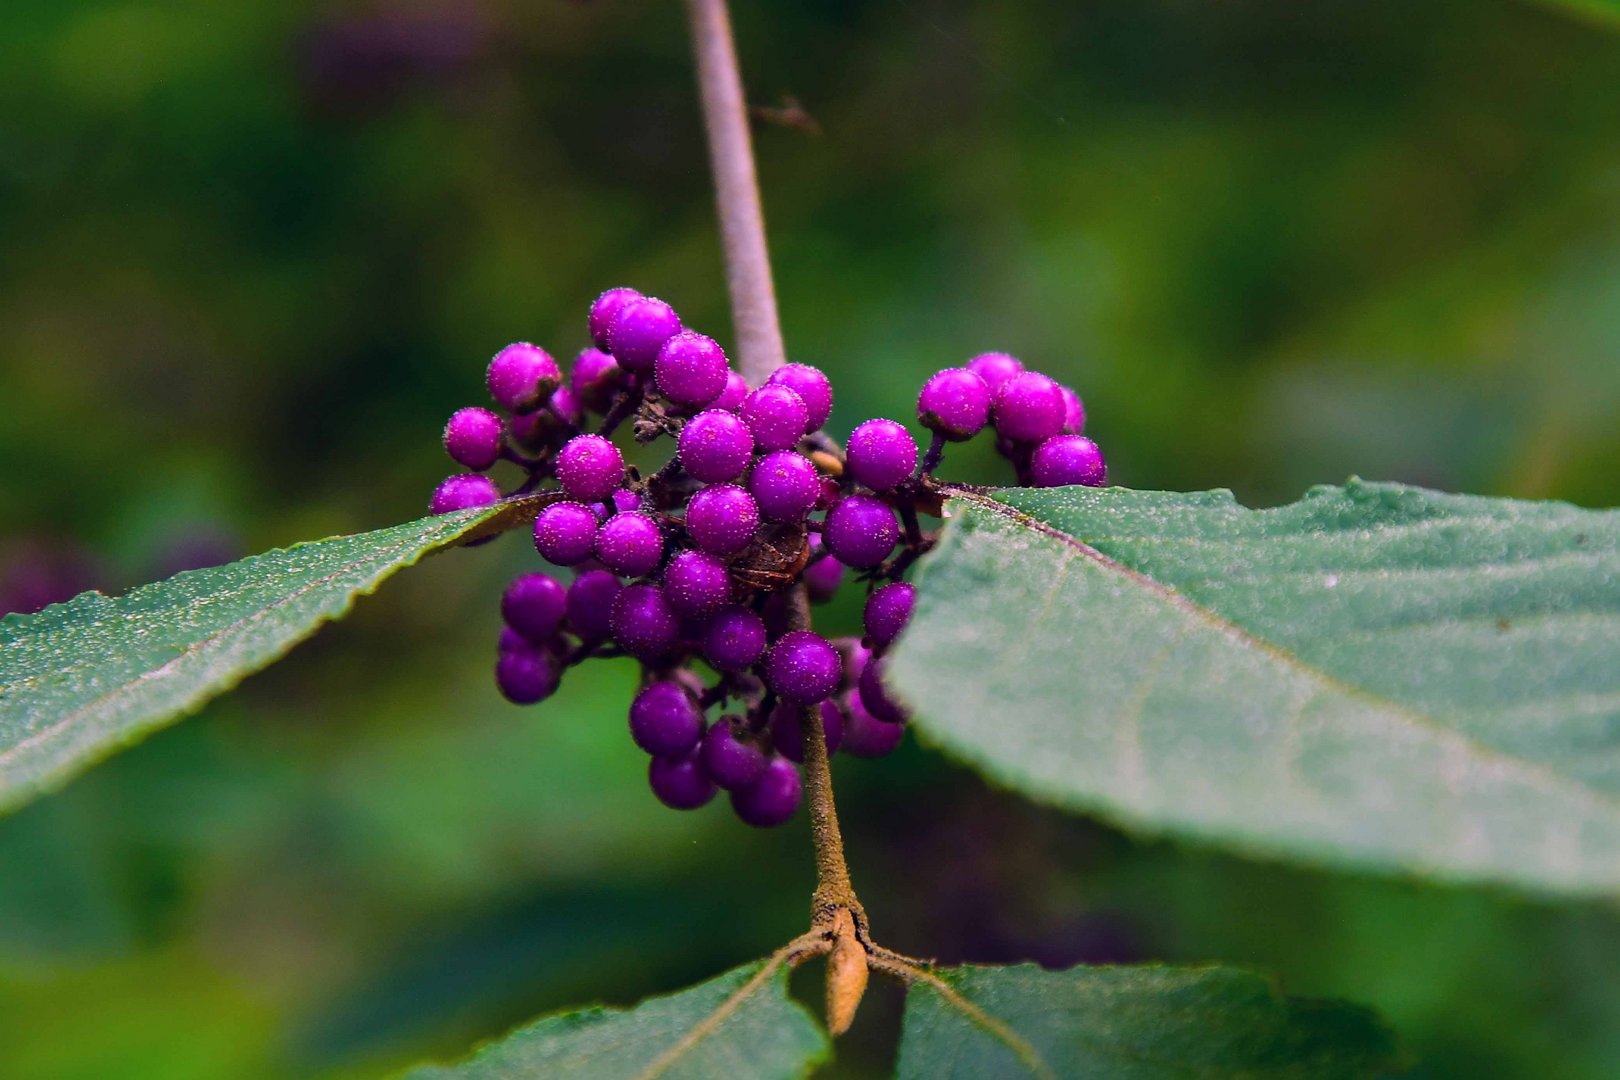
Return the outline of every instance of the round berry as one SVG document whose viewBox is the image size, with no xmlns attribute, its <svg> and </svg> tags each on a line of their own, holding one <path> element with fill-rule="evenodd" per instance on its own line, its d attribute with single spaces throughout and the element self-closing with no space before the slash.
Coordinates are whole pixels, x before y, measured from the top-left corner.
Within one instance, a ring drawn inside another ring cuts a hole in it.
<svg viewBox="0 0 1620 1080">
<path fill-rule="evenodd" d="M 765 660 L 765 678 L 770 687 L 785 701 L 799 705 L 815 704 L 828 697 L 837 687 L 842 671 L 842 663 L 838 653 L 826 639 L 811 631 L 792 631 L 782 636 L 771 648 Z"/>
<path fill-rule="evenodd" d="M 729 367 L 728 360 L 721 346 L 710 337 L 691 331 L 682 331 L 664 343 L 656 357 L 654 380 L 661 394 L 675 404 L 690 407 L 703 407 L 714 401 L 725 389 Z"/>
<path fill-rule="evenodd" d="M 717 484 L 698 491 L 691 497 L 686 510 L 685 525 L 697 548 L 715 555 L 732 555 L 748 547 L 759 525 L 759 511 L 754 499 L 742 488 L 728 484 Z"/>
<path fill-rule="evenodd" d="M 555 438 L 568 432 L 572 425 L 570 421 L 566 421 L 553 410 L 557 403 L 556 399 L 568 393 L 566 388 L 560 388 L 554 394 L 550 407 L 544 407 L 533 412 L 512 414 L 509 423 L 509 431 L 514 442 L 521 447 L 532 451 L 542 449 L 551 444 Z"/>
<path fill-rule="evenodd" d="M 552 395 L 548 403 L 548 408 L 567 428 L 577 428 L 584 419 L 583 409 L 569 387 L 561 385 Z"/>
<path fill-rule="evenodd" d="M 638 584 L 625 587 L 613 599 L 609 620 L 611 636 L 629 654 L 644 661 L 656 660 L 668 653 L 678 639 L 679 627 L 676 615 L 660 589 L 654 585 Z"/>
<path fill-rule="evenodd" d="M 497 642 L 497 649 L 498 653 L 533 647 L 535 643 L 531 642 L 521 634 L 514 630 L 509 626 L 503 626 Z"/>
<path fill-rule="evenodd" d="M 1077 435 L 1083 432 L 1086 420 L 1086 415 L 1083 402 L 1075 391 L 1069 387 L 1060 385 L 1059 390 L 1064 401 L 1065 409 L 1062 431 L 1064 434 Z"/>
<path fill-rule="evenodd" d="M 876 758 L 884 756 L 893 751 L 904 738 L 905 725 L 879 720 L 867 711 L 857 694 L 852 693 L 844 696 L 842 702 L 846 716 L 846 725 L 842 747 L 844 752 L 862 758 Z"/>
<path fill-rule="evenodd" d="M 815 504 L 820 493 L 820 477 L 810 460 L 795 451 L 782 450 L 768 453 L 756 463 L 748 481 L 748 489 L 754 498 L 761 514 L 768 519 L 782 521 L 795 521 L 803 518 Z"/>
<path fill-rule="evenodd" d="M 918 450 L 915 440 L 902 424 L 887 419 L 872 419 L 854 428 L 846 447 L 847 465 L 851 475 L 857 482 L 875 490 L 887 490 L 910 476 L 917 466 Z"/>
<path fill-rule="evenodd" d="M 716 784 L 730 791 L 755 783 L 765 771 L 768 759 L 765 752 L 753 738 L 739 737 L 738 727 L 740 717 L 723 717 L 709 729 L 703 738 L 700 749 L 700 758 L 706 775 Z"/>
<path fill-rule="evenodd" d="M 906 719 L 906 710 L 888 695 L 882 680 L 884 661 L 882 657 L 874 656 L 865 664 L 858 681 L 858 694 L 860 702 L 871 715 L 882 722 L 901 723 Z"/>
<path fill-rule="evenodd" d="M 537 550 L 547 561 L 560 566 L 572 566 L 592 557 L 598 525 L 597 517 L 590 508 L 578 503 L 562 502 L 546 507 L 536 516 L 534 527 L 534 542 Z"/>
<path fill-rule="evenodd" d="M 782 703 L 773 710 L 770 721 L 770 728 L 773 744 L 779 753 L 796 763 L 802 763 L 804 759 L 804 734 L 801 719 L 800 706 Z M 840 706 L 830 699 L 820 702 L 819 709 L 827 752 L 829 756 L 837 751 L 844 738 L 845 720 Z"/>
<path fill-rule="evenodd" d="M 498 657 L 496 667 L 496 682 L 499 690 L 506 698 L 516 704 L 534 704 L 554 694 L 560 682 L 560 675 L 554 662 L 543 650 L 532 647 L 503 650 Z"/>
<path fill-rule="evenodd" d="M 697 414 L 686 423 L 679 436 L 678 453 L 683 468 L 694 478 L 705 483 L 718 483 L 732 480 L 741 474 L 751 460 L 754 448 L 753 436 L 747 424 L 733 413 L 711 409 Z"/>
<path fill-rule="evenodd" d="M 494 400 L 511 412 L 529 412 L 545 402 L 562 382 L 561 372 L 555 361 L 545 350 L 528 343 L 519 342 L 506 346 L 492 358 L 487 370 L 487 386 Z"/>
<path fill-rule="evenodd" d="M 574 399 L 584 408 L 599 413 L 606 413 L 611 406 L 613 396 L 621 386 L 621 369 L 612 355 L 597 348 L 587 348 L 579 353 L 573 365 L 570 384 Z"/>
<path fill-rule="evenodd" d="M 609 501 L 615 513 L 630 513 L 640 509 L 643 501 L 641 495 L 632 489 L 623 488 L 614 492 Z"/>
<path fill-rule="evenodd" d="M 450 457 L 458 464 L 477 471 L 488 469 L 499 458 L 502 435 L 502 422 L 499 416 L 489 410 L 476 407 L 468 407 L 457 411 L 449 420 L 443 432 L 443 442 Z"/>
<path fill-rule="evenodd" d="M 932 431 L 949 440 L 958 441 L 969 439 L 983 429 L 989 417 L 991 392 L 982 378 L 966 368 L 947 368 L 937 373 L 926 382 L 919 395 L 917 409 L 919 422 Z"/>
<path fill-rule="evenodd" d="M 588 570 L 579 574 L 568 588 L 566 596 L 566 610 L 569 627 L 584 641 L 597 641 L 608 637 L 611 631 L 610 620 L 612 603 L 623 587 L 612 573 L 602 570 Z"/>
<path fill-rule="evenodd" d="M 750 393 L 738 408 L 738 412 L 750 427 L 757 448 L 768 451 L 791 449 L 808 430 L 808 416 L 806 404 L 797 393 L 785 386 L 769 384 Z"/>
<path fill-rule="evenodd" d="M 803 573 L 803 578 L 810 601 L 817 603 L 824 603 L 832 599 L 842 583 L 845 570 L 845 566 L 829 554 L 816 557 L 815 552 L 820 546 L 818 541 L 812 545 L 812 556 Z"/>
<path fill-rule="evenodd" d="M 726 566 L 716 557 L 701 551 L 687 549 L 677 553 L 665 568 L 662 579 L 665 599 L 678 614 L 698 619 L 726 605 L 730 598 L 731 584 Z"/>
<path fill-rule="evenodd" d="M 1046 440 L 1037 447 L 1030 461 L 1030 477 L 1035 487 L 1053 487 L 1075 485 L 1098 487 L 1106 484 L 1107 476 L 1105 460 L 1097 444 L 1087 437 L 1075 435 L 1060 435 Z"/>
<path fill-rule="evenodd" d="M 1008 379 L 996 390 L 993 400 L 994 423 L 998 432 L 1006 438 L 1021 442 L 1036 442 L 1059 434 L 1063 425 L 1065 406 L 1058 383 L 1037 372 L 1023 372 Z"/>
<path fill-rule="evenodd" d="M 566 589 L 558 580 L 544 573 L 526 573 L 514 579 L 503 593 L 501 600 L 501 612 L 506 625 L 534 644 L 542 644 L 554 637 L 560 629 L 566 613 Z"/>
<path fill-rule="evenodd" d="M 1025 368 L 1021 361 L 1009 354 L 997 352 L 989 352 L 974 357 L 967 363 L 967 368 L 982 378 L 993 393 L 997 390 L 1009 379 L 1024 372 Z"/>
<path fill-rule="evenodd" d="M 864 607 L 863 620 L 867 635 L 876 649 L 886 648 L 897 638 L 910 619 L 915 603 L 915 587 L 905 582 L 894 582 L 880 587 L 869 596 Z"/>
<path fill-rule="evenodd" d="M 822 539 L 829 551 L 844 564 L 859 569 L 866 569 L 877 566 L 886 559 L 899 539 L 900 529 L 894 510 L 876 498 L 858 494 L 845 497 L 829 512 L 822 529 Z"/>
<path fill-rule="evenodd" d="M 823 427 L 830 415 L 833 399 L 831 383 L 827 376 L 819 369 L 808 365 L 794 363 L 785 365 L 772 372 L 765 384 L 783 386 L 796 392 L 804 403 L 807 411 L 806 431 L 814 431 Z"/>
<path fill-rule="evenodd" d="M 642 295 L 637 290 L 627 287 L 616 287 L 605 291 L 591 304 L 588 317 L 589 334 L 598 349 L 609 350 L 608 336 L 610 327 L 625 305 L 634 300 L 642 300 Z"/>
<path fill-rule="evenodd" d="M 662 757 L 679 758 L 689 753 L 698 743 L 703 733 L 703 720 L 701 710 L 685 688 L 672 681 L 651 682 L 639 691 L 629 709 L 629 724 L 632 737 L 638 747 L 650 754 Z"/>
<path fill-rule="evenodd" d="M 493 504 L 501 499 L 500 489 L 488 477 L 477 474 L 460 474 L 446 479 L 437 487 L 430 502 L 430 513 L 436 515 Z"/>
<path fill-rule="evenodd" d="M 794 765 L 782 757 L 772 756 L 758 779 L 746 786 L 732 791 L 730 798 L 733 809 L 739 819 L 749 825 L 760 828 L 776 827 L 789 821 L 796 813 L 802 798 L 802 782 Z"/>
<path fill-rule="evenodd" d="M 661 300 L 651 297 L 641 297 L 625 300 L 609 326 L 607 349 L 625 370 L 633 372 L 647 372 L 653 370 L 662 345 L 682 330 L 680 320 L 672 308 Z"/>
<path fill-rule="evenodd" d="M 601 526 L 595 540 L 595 556 L 610 570 L 623 577 L 640 577 L 653 571 L 662 559 L 664 548 L 663 536 L 657 524 L 645 515 L 633 512 L 617 513 Z"/>
<path fill-rule="evenodd" d="M 556 468 L 557 477 L 562 490 L 572 498 L 588 503 L 606 499 L 618 489 L 624 478 L 624 463 L 621 453 L 611 441 L 601 435 L 588 434 L 576 436 L 559 451 Z"/>
<path fill-rule="evenodd" d="M 648 775 L 651 788 L 656 797 L 667 806 L 679 810 L 696 809 L 708 803 L 716 795 L 717 787 L 703 769 L 698 753 L 694 751 L 679 759 L 656 757 L 649 763 Z"/>
<path fill-rule="evenodd" d="M 726 385 L 720 396 L 711 404 L 711 408 L 729 411 L 734 411 L 740 406 L 751 390 L 743 376 L 735 371 L 730 371 L 727 376 Z"/>
<path fill-rule="evenodd" d="M 709 622 L 703 633 L 702 644 L 704 658 L 717 670 L 725 672 L 739 672 L 748 669 L 764 654 L 767 641 L 766 627 L 760 616 L 747 608 L 734 605 L 719 611 Z"/>
</svg>

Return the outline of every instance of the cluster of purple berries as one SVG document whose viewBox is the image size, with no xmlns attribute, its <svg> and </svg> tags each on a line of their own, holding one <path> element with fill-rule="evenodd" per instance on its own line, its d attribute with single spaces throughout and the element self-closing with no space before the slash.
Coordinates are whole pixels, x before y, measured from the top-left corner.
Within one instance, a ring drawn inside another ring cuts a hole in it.
<svg viewBox="0 0 1620 1080">
<path fill-rule="evenodd" d="M 434 514 L 491 504 L 504 494 L 484 472 L 503 459 L 527 473 L 511 494 L 526 494 L 555 479 L 555 495 L 534 520 L 534 546 L 550 564 L 575 569 L 570 585 L 544 573 L 523 574 L 504 593 L 496 685 L 516 704 L 538 703 L 556 692 L 564 669 L 593 656 L 631 655 L 643 665 L 643 683 L 629 710 L 630 737 L 650 756 L 649 782 L 658 799 L 679 810 L 703 806 L 724 788 L 741 820 L 765 828 L 790 820 L 802 800 L 803 716 L 818 710 L 828 750 L 878 758 L 900 744 L 906 715 L 882 684 L 884 653 L 910 619 L 915 593 L 900 577 L 933 540 L 919 528 L 918 511 L 937 510 L 940 493 L 931 476 L 946 442 L 970 438 L 991 421 L 1021 476 L 1037 484 L 1103 483 L 1103 464 L 1094 444 L 1077 434 L 1084 418 L 1078 396 L 1002 354 L 987 354 L 930 378 L 919 399 L 918 416 L 935 437 L 920 466 L 918 445 L 902 423 L 880 418 L 858 425 L 843 448 L 821 431 L 833 407 L 831 382 L 817 368 L 791 363 L 751 389 L 713 339 L 685 328 L 669 304 L 619 287 L 594 301 L 587 320 L 594 346 L 579 353 L 567 378 L 546 351 L 522 342 L 502 349 L 489 364 L 488 388 L 507 416 L 473 406 L 453 414 L 443 435 L 450 457 L 473 472 L 447 478 L 432 496 Z M 810 630 L 806 603 L 830 600 L 849 570 L 868 586 L 863 637 L 830 640 Z M 640 445 L 671 436 L 676 452 L 653 473 L 628 464 L 611 436 L 628 420 Z"/>
</svg>

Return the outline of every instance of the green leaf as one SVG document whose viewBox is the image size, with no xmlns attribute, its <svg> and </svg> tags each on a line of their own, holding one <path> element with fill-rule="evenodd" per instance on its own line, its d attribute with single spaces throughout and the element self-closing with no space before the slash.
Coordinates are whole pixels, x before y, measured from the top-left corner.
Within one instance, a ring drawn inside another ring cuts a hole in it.
<svg viewBox="0 0 1620 1080">
<path fill-rule="evenodd" d="M 646 1000 L 629 1009 L 596 1007 L 548 1016 L 489 1045 L 460 1065 L 422 1067 L 408 1074 L 408 1080 L 494 1080 L 512 1077 L 564 1076 L 606 1080 L 744 1077 L 763 1079 L 800 1077 L 825 1058 L 830 1047 L 825 1033 L 809 1014 L 787 995 L 787 967 L 776 958 L 740 967 L 689 989 Z"/>
<path fill-rule="evenodd" d="M 1402 1067 L 1395 1038 L 1372 1012 L 1350 1004 L 1283 997 L 1269 979 L 1229 968 L 1083 967 L 1056 973 L 1028 964 L 1011 967 L 968 967 L 945 970 L 913 983 L 907 995 L 897 1075 L 930 1080 L 1029 1077 L 1105 1077 L 1132 1080 L 1198 1077 L 1306 1078 L 1310 1080 L 1378 1076 Z"/>
<path fill-rule="evenodd" d="M 14 807 L 187 712 L 276 660 L 326 622 L 346 615 L 356 597 L 374 591 L 382 581 L 430 553 L 454 543 L 492 534 L 534 515 L 539 501 L 525 498 L 491 508 L 429 518 L 364 534 L 338 537 L 276 550 L 220 567 L 187 572 L 114 598 L 93 591 L 29 616 L 7 616 L 0 624 L 0 812 Z"/>
<path fill-rule="evenodd" d="M 1620 890 L 1620 512 L 1434 493 L 1401 485 L 1351 482 L 1346 488 L 1317 488 L 1296 504 L 1253 512 L 1224 492 L 1178 494 L 1109 489 L 1008 490 L 953 498 L 941 543 L 919 566 L 919 610 L 891 660 L 887 677 L 919 713 L 920 729 L 1003 783 L 1070 808 L 1101 812 L 1128 825 L 1225 843 L 1257 854 L 1572 892 Z"/>
</svg>

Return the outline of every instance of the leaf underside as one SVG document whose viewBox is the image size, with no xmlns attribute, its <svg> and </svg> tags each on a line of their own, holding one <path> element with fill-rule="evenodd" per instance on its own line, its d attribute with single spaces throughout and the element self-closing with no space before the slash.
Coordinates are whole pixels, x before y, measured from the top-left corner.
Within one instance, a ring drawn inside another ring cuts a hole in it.
<svg viewBox="0 0 1620 1080">
<path fill-rule="evenodd" d="M 1436 493 L 1400 485 L 1350 482 L 1276 509 L 1246 510 L 1224 492 L 1180 494 L 1108 489 L 1010 489 L 953 498 L 941 544 L 918 566 L 918 610 L 887 668 L 894 690 L 917 709 L 920 730 L 1002 783 L 1069 808 L 1103 813 L 1131 826 L 1227 844 L 1259 854 L 1467 881 L 1499 881 L 1551 891 L 1610 893 L 1620 889 L 1620 512 Z"/>
</svg>

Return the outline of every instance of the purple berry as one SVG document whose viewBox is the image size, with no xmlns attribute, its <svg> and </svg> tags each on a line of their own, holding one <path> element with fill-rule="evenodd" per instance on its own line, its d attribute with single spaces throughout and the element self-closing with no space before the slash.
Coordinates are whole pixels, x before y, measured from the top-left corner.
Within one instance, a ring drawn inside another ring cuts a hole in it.
<svg viewBox="0 0 1620 1080">
<path fill-rule="evenodd" d="M 621 453 L 611 441 L 599 434 L 578 435 L 568 442 L 559 453 L 556 468 L 559 485 L 572 498 L 585 502 L 603 501 L 616 491 L 624 479 L 624 463 Z"/>
<path fill-rule="evenodd" d="M 656 357 L 654 378 L 657 388 L 666 398 L 678 405 L 696 408 L 706 406 L 720 396 L 726 386 L 729 364 L 722 347 L 710 337 L 691 331 L 682 331 L 664 343 Z"/>
<path fill-rule="evenodd" d="M 535 643 L 531 642 L 509 626 L 503 626 L 497 642 L 497 652 L 502 653 L 519 649 L 533 648 Z"/>
<path fill-rule="evenodd" d="M 806 431 L 815 431 L 823 427 L 830 415 L 833 399 L 831 383 L 822 371 L 812 366 L 793 363 L 777 368 L 767 379 L 766 385 L 783 386 L 796 392 L 806 406 L 807 414 Z"/>
<path fill-rule="evenodd" d="M 1009 354 L 997 352 L 989 352 L 974 357 L 967 363 L 967 368 L 981 377 L 993 393 L 1001 387 L 1007 380 L 1024 372 L 1025 368 L 1021 361 Z"/>
<path fill-rule="evenodd" d="M 718 483 L 732 480 L 741 474 L 751 460 L 754 448 L 753 436 L 747 424 L 733 413 L 711 409 L 697 414 L 686 423 L 679 436 L 678 451 L 682 466 L 695 479 L 707 483 Z"/>
<path fill-rule="evenodd" d="M 857 694 L 852 693 L 844 696 L 842 702 L 846 716 L 846 726 L 842 748 L 846 753 L 863 758 L 876 758 L 884 756 L 893 751 L 904 738 L 905 725 L 882 721 L 871 715 L 865 708 Z"/>
<path fill-rule="evenodd" d="M 731 584 L 727 568 L 718 558 L 705 552 L 688 549 L 677 553 L 665 568 L 662 579 L 665 600 L 679 615 L 700 619 L 726 605 L 730 598 Z"/>
<path fill-rule="evenodd" d="M 1083 432 L 1086 420 L 1086 415 L 1083 403 L 1077 393 L 1069 387 L 1060 385 L 1059 390 L 1064 400 L 1065 410 L 1062 432 L 1066 434 L 1077 435 Z"/>
<path fill-rule="evenodd" d="M 742 606 L 730 606 L 718 612 L 709 622 L 703 633 L 702 646 L 704 656 L 711 666 L 722 672 L 740 672 L 752 666 L 764 654 L 767 640 L 765 624 L 759 615 Z"/>
<path fill-rule="evenodd" d="M 994 423 L 999 434 L 1006 438 L 1020 442 L 1037 442 L 1059 434 L 1064 423 L 1065 405 L 1058 383 L 1037 372 L 1024 372 L 1006 380 L 995 393 L 993 400 Z"/>
<path fill-rule="evenodd" d="M 541 449 L 551 444 L 556 437 L 570 432 L 572 424 L 553 411 L 558 399 L 566 393 L 566 388 L 560 388 L 554 393 L 551 407 L 544 407 L 533 412 L 512 414 L 508 425 L 512 439 L 518 446 L 532 451 Z"/>
<path fill-rule="evenodd" d="M 802 799 L 802 783 L 797 770 L 792 763 L 779 756 L 773 756 L 758 779 L 748 786 L 736 789 L 731 794 L 732 807 L 738 818 L 748 825 L 760 828 L 769 828 L 784 824 L 794 816 Z"/>
<path fill-rule="evenodd" d="M 591 305 L 588 317 L 589 335 L 599 350 L 609 350 L 608 336 L 610 327 L 624 306 L 631 301 L 643 299 L 637 290 L 627 287 L 616 287 L 603 292 Z"/>
<path fill-rule="evenodd" d="M 668 653 L 679 637 L 679 624 L 675 613 L 658 587 L 645 584 L 624 587 L 613 600 L 609 621 L 611 636 L 629 654 L 644 661 L 656 660 Z"/>
<path fill-rule="evenodd" d="M 562 382 L 561 371 L 553 358 L 543 349 L 528 343 L 519 342 L 506 346 L 492 358 L 487 370 L 487 386 L 494 400 L 504 408 L 513 412 L 530 412 L 545 402 Z"/>
<path fill-rule="evenodd" d="M 598 525 L 597 517 L 591 509 L 578 503 L 562 502 L 546 507 L 536 516 L 534 527 L 534 541 L 536 549 L 547 561 L 560 566 L 572 566 L 592 557 Z"/>
<path fill-rule="evenodd" d="M 502 651 L 498 657 L 496 667 L 496 680 L 499 691 L 514 704 L 534 704 L 552 695 L 559 686 L 560 676 L 554 661 L 543 651 L 533 646 Z"/>
<path fill-rule="evenodd" d="M 1088 438 L 1076 435 L 1060 435 L 1046 440 L 1037 447 L 1030 461 L 1030 477 L 1035 487 L 1053 487 L 1075 485 L 1098 487 L 1106 484 L 1107 476 L 1105 460 L 1097 444 Z"/>
<path fill-rule="evenodd" d="M 608 348 L 623 369 L 632 372 L 647 372 L 653 370 L 662 345 L 682 330 L 680 320 L 672 308 L 661 300 L 651 297 L 641 297 L 626 300 L 615 315 L 607 332 Z"/>
<path fill-rule="evenodd" d="M 757 448 L 766 451 L 791 449 L 808 430 L 808 416 L 806 404 L 797 393 L 785 386 L 769 384 L 750 393 L 739 407 L 738 412 L 750 427 Z"/>
<path fill-rule="evenodd" d="M 613 396 L 621 385 L 621 371 L 617 362 L 612 355 L 597 348 L 587 348 L 579 353 L 573 365 L 570 384 L 573 397 L 581 407 L 599 413 L 606 413 L 611 406 Z"/>
<path fill-rule="evenodd" d="M 430 502 L 430 514 L 437 515 L 493 504 L 501 499 L 500 489 L 488 477 L 476 473 L 451 476 L 444 480 L 436 489 Z"/>
<path fill-rule="evenodd" d="M 630 513 L 640 509 L 643 501 L 641 495 L 635 491 L 627 488 L 623 488 L 613 493 L 609 500 L 615 513 Z"/>
<path fill-rule="evenodd" d="M 649 764 L 648 775 L 651 788 L 656 797 L 668 807 L 679 810 L 696 809 L 708 803 L 716 795 L 717 787 L 703 769 L 698 752 L 695 750 L 680 759 L 654 757 Z"/>
<path fill-rule="evenodd" d="M 894 510 L 876 498 L 858 494 L 845 497 L 829 513 L 822 528 L 822 539 L 829 551 L 844 564 L 859 569 L 866 569 L 877 566 L 886 559 L 899 539 L 900 529 Z"/>
<path fill-rule="evenodd" d="M 784 450 L 768 453 L 756 463 L 748 481 L 748 489 L 754 498 L 761 514 L 768 519 L 782 521 L 796 521 L 802 519 L 815 504 L 820 493 L 820 478 L 815 467 L 808 458 L 794 451 Z"/>
<path fill-rule="evenodd" d="M 770 720 L 770 728 L 773 744 L 779 753 L 796 763 L 803 763 L 804 737 L 799 706 L 781 702 L 773 711 Z M 838 704 L 829 699 L 821 702 L 819 708 L 828 756 L 837 751 L 844 738 L 845 718 Z"/>
<path fill-rule="evenodd" d="M 831 695 L 838 685 L 843 670 L 840 655 L 826 639 L 811 631 L 792 631 L 782 636 L 771 648 L 765 660 L 765 678 L 770 687 L 785 701 L 800 705 L 814 704 Z"/>
<path fill-rule="evenodd" d="M 568 428 L 577 428 L 584 419 L 583 409 L 569 387 L 561 386 L 552 395 L 548 403 L 548 409 L 555 414 L 559 421 Z"/>
<path fill-rule="evenodd" d="M 803 578 L 810 601 L 817 603 L 824 603 L 832 599 L 842 583 L 846 566 L 829 554 L 817 557 L 815 553 L 821 547 L 818 541 L 812 544 L 812 556 L 803 573 Z"/>
<path fill-rule="evenodd" d="M 476 471 L 488 469 L 499 458 L 502 435 L 502 422 L 499 416 L 489 410 L 477 407 L 459 409 L 450 419 L 443 432 L 443 442 L 450 457 L 458 464 Z"/>
<path fill-rule="evenodd" d="M 919 395 L 917 409 L 919 423 L 950 441 L 968 440 L 982 430 L 989 417 L 991 392 L 982 378 L 966 368 L 947 368 L 937 373 L 926 382 Z"/>
<path fill-rule="evenodd" d="M 610 620 L 613 601 L 623 587 L 612 573 L 602 570 L 588 570 L 578 575 L 567 590 L 566 609 L 569 626 L 583 641 L 597 641 L 608 637 L 611 631 Z"/>
<path fill-rule="evenodd" d="M 715 555 L 732 555 L 748 547 L 759 525 L 759 511 L 753 497 L 740 487 L 728 484 L 717 484 L 698 491 L 691 497 L 686 510 L 685 525 L 697 548 Z"/>
<path fill-rule="evenodd" d="M 623 577 L 640 577 L 653 571 L 662 559 L 664 550 L 664 539 L 658 526 L 651 518 L 639 513 L 628 512 L 616 514 L 600 527 L 595 540 L 595 556 L 610 570 Z"/>
<path fill-rule="evenodd" d="M 679 758 L 689 753 L 698 743 L 703 733 L 703 720 L 701 710 L 686 689 L 670 680 L 649 683 L 634 698 L 629 711 L 630 732 L 637 746 L 647 753 L 660 757 Z"/>
<path fill-rule="evenodd" d="M 729 411 L 734 411 L 739 407 L 750 392 L 750 388 L 742 375 L 733 371 L 728 373 L 725 388 L 717 399 L 711 404 L 711 408 Z"/>
<path fill-rule="evenodd" d="M 872 651 L 858 638 L 841 638 L 834 644 L 840 651 L 843 664 L 841 686 L 845 687 L 854 686 L 870 657 Z"/>
<path fill-rule="evenodd" d="M 863 619 L 867 635 L 875 648 L 882 649 L 890 645 L 899 635 L 910 619 L 915 603 L 915 587 L 905 582 L 894 582 L 880 587 L 869 596 L 865 605 Z"/>
<path fill-rule="evenodd" d="M 875 655 L 865 664 L 858 681 L 858 693 L 860 702 L 873 717 L 883 722 L 900 723 L 906 719 L 906 710 L 889 696 L 883 683 L 884 658 Z"/>
<path fill-rule="evenodd" d="M 526 573 L 514 579 L 503 593 L 501 600 L 501 613 L 507 625 L 534 644 L 542 644 L 553 638 L 559 631 L 566 613 L 566 588 L 554 578 L 542 573 Z"/>
<path fill-rule="evenodd" d="M 729 716 L 718 720 L 704 736 L 700 749 L 701 761 L 705 772 L 714 783 L 729 790 L 745 787 L 757 781 L 765 770 L 768 758 L 755 739 L 739 736 L 738 727 L 741 718 Z"/>
<path fill-rule="evenodd" d="M 910 476 L 917 466 L 918 450 L 915 440 L 902 424 L 886 419 L 874 419 L 865 422 L 855 428 L 849 439 L 846 450 L 848 470 L 857 482 L 875 490 L 887 490 Z"/>
</svg>

